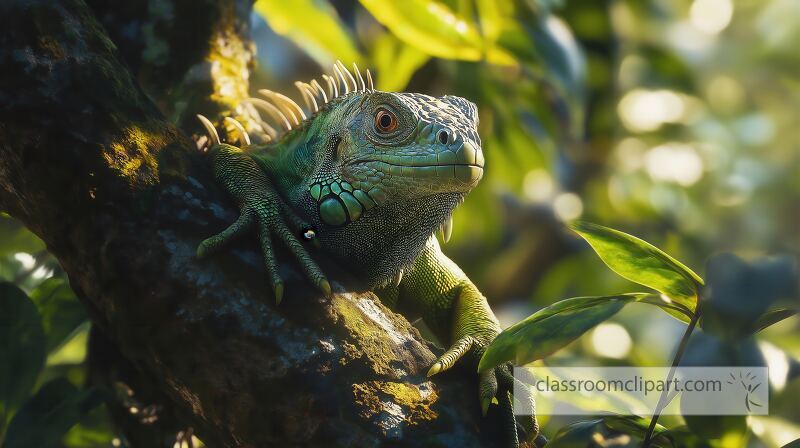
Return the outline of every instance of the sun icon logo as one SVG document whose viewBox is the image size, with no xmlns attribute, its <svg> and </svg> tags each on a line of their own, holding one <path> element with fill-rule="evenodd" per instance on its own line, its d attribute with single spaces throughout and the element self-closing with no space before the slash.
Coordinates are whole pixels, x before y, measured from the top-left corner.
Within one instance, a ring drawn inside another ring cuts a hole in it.
<svg viewBox="0 0 800 448">
<path fill-rule="evenodd" d="M 752 412 L 751 406 L 758 407 L 762 407 L 762 405 L 753 400 L 752 395 L 761 385 L 761 383 L 756 381 L 755 376 L 750 372 L 743 376 L 741 370 L 738 375 L 738 380 L 733 373 L 729 373 L 730 378 L 726 382 L 731 385 L 740 384 L 745 392 L 745 405 L 748 412 Z"/>
</svg>

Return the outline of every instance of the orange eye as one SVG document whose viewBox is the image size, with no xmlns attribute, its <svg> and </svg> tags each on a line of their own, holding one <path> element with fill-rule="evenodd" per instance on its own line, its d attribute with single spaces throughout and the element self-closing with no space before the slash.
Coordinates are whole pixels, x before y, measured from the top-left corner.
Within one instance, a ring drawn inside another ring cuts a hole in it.
<svg viewBox="0 0 800 448">
<path fill-rule="evenodd" d="M 385 109 L 379 109 L 375 116 L 375 127 L 378 132 L 383 133 L 389 133 L 393 131 L 397 128 L 398 124 L 396 117 L 393 113 Z"/>
</svg>

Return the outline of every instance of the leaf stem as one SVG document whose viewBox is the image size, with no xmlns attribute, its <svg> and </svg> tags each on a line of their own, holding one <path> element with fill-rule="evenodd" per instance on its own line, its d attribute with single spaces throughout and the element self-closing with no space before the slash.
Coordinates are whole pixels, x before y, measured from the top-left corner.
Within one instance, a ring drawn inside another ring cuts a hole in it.
<svg viewBox="0 0 800 448">
<path fill-rule="evenodd" d="M 675 372 L 686 349 L 690 337 L 701 317 L 700 298 L 698 293 L 697 307 L 682 337 L 677 350 L 673 359 L 672 365 L 668 374 L 665 384 L 669 384 L 673 379 Z M 660 396 L 642 445 L 642 448 L 648 448 L 650 445 L 660 415 L 667 403 L 667 398 L 668 388 L 663 389 Z"/>
</svg>

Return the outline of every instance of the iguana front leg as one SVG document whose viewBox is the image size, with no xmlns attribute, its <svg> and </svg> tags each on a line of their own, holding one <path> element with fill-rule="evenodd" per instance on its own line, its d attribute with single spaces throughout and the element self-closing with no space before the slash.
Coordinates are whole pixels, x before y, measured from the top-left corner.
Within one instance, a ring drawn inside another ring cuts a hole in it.
<svg viewBox="0 0 800 448">
<path fill-rule="evenodd" d="M 240 211 L 240 217 L 224 231 L 201 242 L 197 250 L 198 257 L 202 257 L 219 249 L 239 236 L 250 231 L 252 227 L 256 227 L 266 267 L 276 300 L 279 304 L 283 295 L 283 282 L 279 275 L 273 245 L 276 240 L 285 245 L 297 259 L 308 278 L 326 294 L 330 294 L 331 288 L 328 280 L 297 238 L 301 231 L 309 228 L 285 203 L 272 185 L 269 179 L 253 159 L 239 148 L 225 144 L 217 144 L 208 150 L 208 155 L 211 159 L 215 178 L 236 201 Z"/>
<path fill-rule="evenodd" d="M 486 348 L 501 330 L 500 326 L 486 299 L 458 266 L 441 251 L 438 241 L 432 236 L 417 260 L 403 275 L 399 284 L 376 291 L 380 298 L 389 306 L 419 314 L 443 342 L 449 344 L 449 349 L 437 359 L 428 372 L 428 377 L 447 370 L 464 356 L 475 367 Z M 480 374 L 479 382 L 479 398 L 484 415 L 495 399 L 508 425 L 507 432 L 510 444 L 516 447 L 518 440 L 512 397 L 515 382 L 511 365 L 507 363 Z M 528 439 L 533 441 L 539 430 L 535 415 L 520 422 Z M 525 398 L 532 400 L 532 394 Z"/>
</svg>

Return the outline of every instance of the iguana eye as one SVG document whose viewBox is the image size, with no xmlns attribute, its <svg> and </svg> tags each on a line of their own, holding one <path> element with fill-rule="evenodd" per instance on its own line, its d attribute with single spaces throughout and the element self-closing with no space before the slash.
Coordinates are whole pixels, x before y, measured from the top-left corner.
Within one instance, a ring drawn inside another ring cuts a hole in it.
<svg viewBox="0 0 800 448">
<path fill-rule="evenodd" d="M 375 126 L 376 130 L 380 133 L 390 133 L 394 131 L 398 126 L 398 122 L 396 116 L 391 112 L 386 109 L 381 108 L 376 112 L 375 119 Z"/>
</svg>

